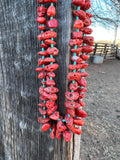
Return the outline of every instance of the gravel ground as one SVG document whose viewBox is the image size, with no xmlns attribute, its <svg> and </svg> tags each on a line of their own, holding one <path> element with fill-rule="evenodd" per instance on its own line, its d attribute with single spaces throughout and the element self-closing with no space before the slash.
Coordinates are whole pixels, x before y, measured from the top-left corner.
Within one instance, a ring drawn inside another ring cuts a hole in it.
<svg viewBox="0 0 120 160">
<path fill-rule="evenodd" d="M 88 92 L 85 99 L 86 105 L 85 110 L 87 111 L 88 115 L 86 119 L 86 125 L 82 128 L 83 134 L 82 132 L 81 147 L 81 160 L 120 160 L 120 60 L 107 60 L 101 65 L 90 64 L 87 70 L 87 72 L 91 75 L 87 78 L 88 86 Z"/>
</svg>

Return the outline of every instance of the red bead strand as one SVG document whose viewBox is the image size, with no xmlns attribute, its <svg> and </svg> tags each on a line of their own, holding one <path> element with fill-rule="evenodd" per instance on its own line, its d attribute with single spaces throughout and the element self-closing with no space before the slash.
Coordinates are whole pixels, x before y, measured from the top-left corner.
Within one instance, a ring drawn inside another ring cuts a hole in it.
<svg viewBox="0 0 120 160">
<path fill-rule="evenodd" d="M 56 43 L 54 39 L 57 37 L 57 33 L 53 29 L 57 28 L 58 23 L 55 17 L 56 13 L 56 9 L 53 3 L 57 3 L 57 0 L 37 0 L 38 3 L 42 5 L 38 7 L 38 15 L 37 22 L 41 24 L 37 28 L 41 30 L 41 35 L 38 35 L 38 40 L 42 41 L 41 45 L 42 51 L 37 53 L 43 57 L 38 59 L 38 65 L 41 66 L 35 70 L 39 72 L 38 79 L 42 79 L 42 85 L 39 89 L 39 93 L 41 94 L 40 99 L 44 101 L 37 105 L 40 106 L 39 111 L 43 117 L 39 117 L 38 120 L 39 123 L 43 123 L 42 131 L 50 130 L 50 136 L 53 140 L 55 137 L 60 140 L 63 135 L 64 140 L 68 142 L 70 141 L 72 137 L 71 132 L 80 135 L 82 130 L 76 126 L 83 126 L 85 122 L 82 118 L 85 118 L 88 114 L 81 108 L 85 106 L 83 99 L 87 90 L 87 83 L 85 79 L 89 74 L 84 69 L 89 65 L 85 62 L 89 59 L 88 53 L 92 52 L 93 50 L 92 46 L 94 42 L 94 38 L 90 36 L 86 36 L 92 34 L 92 29 L 88 27 L 92 24 L 91 17 L 94 16 L 90 13 L 86 12 L 91 6 L 90 0 L 73 0 L 72 4 L 77 6 L 77 10 L 74 10 L 73 13 L 76 18 L 73 27 L 75 30 L 72 34 L 72 38 L 69 43 L 69 45 L 74 48 L 71 48 L 72 55 L 71 58 L 72 65 L 71 63 L 68 67 L 70 71 L 67 76 L 68 80 L 70 82 L 69 86 L 69 90 L 65 94 L 66 100 L 65 105 L 66 109 L 66 113 L 65 117 L 61 116 L 57 110 L 58 107 L 56 103 L 57 98 L 57 92 L 59 92 L 59 89 L 55 87 L 56 84 L 54 80 L 55 75 L 54 71 L 60 66 L 55 62 L 54 56 L 58 56 L 59 50 L 55 47 Z M 47 10 L 42 4 L 51 3 Z M 45 24 L 48 26 L 49 30 L 45 31 L 46 27 Z M 45 17 L 47 15 L 49 18 L 48 22 Z"/>
</svg>

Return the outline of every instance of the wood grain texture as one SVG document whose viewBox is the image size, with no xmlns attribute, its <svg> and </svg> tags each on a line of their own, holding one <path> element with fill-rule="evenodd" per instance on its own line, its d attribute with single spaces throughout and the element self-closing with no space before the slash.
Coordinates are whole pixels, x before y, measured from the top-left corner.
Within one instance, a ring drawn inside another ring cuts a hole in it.
<svg viewBox="0 0 120 160">
<path fill-rule="evenodd" d="M 34 71 L 37 66 L 37 60 L 38 58 L 37 53 L 40 49 L 40 45 L 37 39 L 39 32 L 37 29 L 37 25 L 36 21 L 37 13 L 36 15 L 37 5 L 36 0 L 32 0 L 28 1 L 24 0 L 0 0 L 0 67 L 0 160 L 67 160 L 79 160 L 79 155 L 76 159 L 76 151 L 74 154 L 75 147 L 77 147 L 75 140 L 80 146 L 80 137 L 78 138 L 74 137 L 71 143 L 66 143 L 62 140 L 51 140 L 49 137 L 49 132 L 45 133 L 41 133 L 41 125 L 37 123 L 37 119 L 39 115 L 37 106 L 39 99 L 38 89 L 40 85 L 40 81 L 37 80 L 37 73 Z M 66 75 L 68 71 L 67 66 L 69 62 L 69 58 L 70 50 L 68 43 L 70 38 L 72 22 L 71 1 L 73 0 L 58 0 L 57 7 L 57 13 L 56 17 L 58 18 L 59 25 L 58 29 L 57 46 L 60 50 L 60 54 L 56 59 L 60 66 L 56 73 L 57 75 L 56 81 L 57 83 L 57 87 L 60 89 L 58 102 L 59 106 L 59 110 L 62 115 L 65 113 L 64 106 L 64 94 L 67 87 Z M 78 155 L 80 151 L 76 150 Z"/>
</svg>

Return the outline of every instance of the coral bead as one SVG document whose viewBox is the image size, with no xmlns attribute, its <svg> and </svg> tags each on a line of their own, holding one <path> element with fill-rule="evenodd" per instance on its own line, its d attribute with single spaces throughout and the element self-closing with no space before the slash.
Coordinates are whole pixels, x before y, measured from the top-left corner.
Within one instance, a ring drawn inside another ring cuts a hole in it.
<svg viewBox="0 0 120 160">
<path fill-rule="evenodd" d="M 76 73 L 72 72 L 69 72 L 67 76 L 68 80 L 71 81 L 75 80 L 78 81 L 80 79 L 81 75 L 79 72 L 74 72 Z"/>
<path fill-rule="evenodd" d="M 53 85 L 54 87 L 55 83 L 55 82 L 52 78 L 52 80 L 48 77 L 46 77 L 46 85 L 49 85 L 47 86 Z"/>
<path fill-rule="evenodd" d="M 76 109 L 76 115 L 79 117 L 86 118 L 87 116 L 87 114 L 84 110 L 80 109 Z"/>
<path fill-rule="evenodd" d="M 56 70 L 57 68 L 58 70 L 59 65 L 56 63 L 52 64 L 53 65 L 49 64 L 51 65 L 46 65 L 45 68 L 45 70 L 51 72 Z"/>
<path fill-rule="evenodd" d="M 73 32 L 72 34 L 72 38 L 75 39 L 81 39 L 83 37 L 83 33 L 80 31 L 78 32 Z"/>
<path fill-rule="evenodd" d="M 74 101 L 78 99 L 79 97 L 79 93 L 77 92 L 70 92 L 66 91 L 65 94 L 66 98 L 69 100 L 73 100 Z"/>
<path fill-rule="evenodd" d="M 83 23 L 84 23 L 85 26 L 90 26 L 92 22 L 90 18 L 88 17 L 86 17 L 86 18 Z"/>
<path fill-rule="evenodd" d="M 80 126 L 83 126 L 85 123 L 83 119 L 73 118 L 73 124 Z"/>
<path fill-rule="evenodd" d="M 44 71 L 44 68 L 42 67 L 34 69 L 38 72 Z"/>
<path fill-rule="evenodd" d="M 52 19 L 47 22 L 47 26 L 50 28 L 57 28 L 58 24 L 58 21 L 54 18 Z"/>
<path fill-rule="evenodd" d="M 45 107 L 46 106 L 45 103 L 42 102 L 37 105 L 40 107 Z"/>
<path fill-rule="evenodd" d="M 93 48 L 90 46 L 82 46 L 82 53 L 88 53 L 86 54 L 93 52 Z"/>
<path fill-rule="evenodd" d="M 67 131 L 64 131 L 63 133 L 63 137 L 66 142 L 70 142 L 70 141 L 72 137 L 71 132 Z"/>
<path fill-rule="evenodd" d="M 80 47 L 76 49 L 75 48 L 71 49 L 72 52 L 78 54 L 80 54 L 82 50 L 82 47 Z"/>
<path fill-rule="evenodd" d="M 61 118 L 61 120 L 57 122 L 57 128 L 58 132 L 62 132 L 66 130 L 67 129 L 66 125 L 62 122 L 63 118 Z"/>
<path fill-rule="evenodd" d="M 55 73 L 53 72 L 48 72 L 46 73 L 48 77 L 50 77 L 54 78 L 55 77 Z"/>
<path fill-rule="evenodd" d="M 56 99 L 58 98 L 56 94 L 49 94 L 45 92 L 43 92 L 42 96 L 45 98 L 50 99 L 54 101 L 54 100 L 58 100 Z"/>
<path fill-rule="evenodd" d="M 62 133 L 57 130 L 56 131 L 56 137 L 57 139 L 61 139 Z"/>
<path fill-rule="evenodd" d="M 81 107 L 85 107 L 85 103 L 84 102 L 80 100 L 79 103 Z"/>
<path fill-rule="evenodd" d="M 87 17 L 92 18 L 93 16 L 94 15 L 88 12 L 86 14 Z"/>
<path fill-rule="evenodd" d="M 90 57 L 87 55 L 80 55 L 80 56 L 83 60 L 84 61 L 88 60 Z"/>
<path fill-rule="evenodd" d="M 47 114 L 50 115 L 57 110 L 58 106 L 56 104 L 50 108 L 47 109 Z"/>
<path fill-rule="evenodd" d="M 73 124 L 73 117 L 68 117 L 68 115 L 65 115 L 65 121 L 67 125 L 68 126 L 72 126 Z"/>
<path fill-rule="evenodd" d="M 79 93 L 87 92 L 87 88 L 80 88 L 77 90 L 78 92 Z"/>
<path fill-rule="evenodd" d="M 39 17 L 44 17 L 46 15 L 47 9 L 45 7 L 41 6 L 39 6 L 37 10 L 37 13 Z"/>
<path fill-rule="evenodd" d="M 51 119 L 47 118 L 39 117 L 38 119 L 38 123 L 46 123 Z"/>
<path fill-rule="evenodd" d="M 74 83 L 70 83 L 69 87 L 71 91 L 72 90 L 75 91 L 78 89 L 78 83 L 76 82 Z"/>
<path fill-rule="evenodd" d="M 46 29 L 46 26 L 39 25 L 38 28 L 38 29 L 42 31 Z"/>
<path fill-rule="evenodd" d="M 50 129 L 51 127 L 51 123 L 45 123 L 44 125 L 43 123 L 42 130 L 42 131 L 46 131 Z"/>
<path fill-rule="evenodd" d="M 75 127 L 71 127 L 71 131 L 76 134 L 81 135 L 81 133 L 82 133 L 80 129 Z"/>
<path fill-rule="evenodd" d="M 46 108 L 51 108 L 55 105 L 55 101 L 48 100 L 47 102 L 46 100 Z"/>
<path fill-rule="evenodd" d="M 47 16 L 50 17 L 54 17 L 56 14 L 56 10 L 54 6 L 50 6 L 47 10 Z"/>
<path fill-rule="evenodd" d="M 83 38 L 83 42 L 87 44 L 88 45 L 92 46 L 94 43 L 94 38 L 91 36 L 86 36 L 84 37 Z"/>
<path fill-rule="evenodd" d="M 79 108 L 80 106 L 80 104 L 76 102 L 66 101 L 65 104 L 66 107 L 71 109 L 74 108 Z"/>
<path fill-rule="evenodd" d="M 43 43 L 39 46 L 42 48 L 47 49 L 49 46 L 47 44 Z"/>
<path fill-rule="evenodd" d="M 58 55 L 59 51 L 56 47 L 51 48 L 50 46 L 47 50 L 47 52 L 49 55 L 53 55 L 54 56 Z"/>
<path fill-rule="evenodd" d="M 52 128 L 52 130 L 50 134 L 51 139 L 54 139 L 55 138 L 55 134 L 56 126 L 55 123 Z"/>
<path fill-rule="evenodd" d="M 87 82 L 84 78 L 80 78 L 78 82 L 79 85 L 85 87 L 87 87 Z"/>
<path fill-rule="evenodd" d="M 73 109 L 67 108 L 67 110 L 66 110 L 69 115 L 71 116 L 75 116 L 75 110 Z"/>
<path fill-rule="evenodd" d="M 48 39 L 44 41 L 46 45 L 49 45 L 49 47 L 52 43 L 55 47 L 56 46 L 56 42 L 50 39 Z"/>
<path fill-rule="evenodd" d="M 41 4 L 50 3 L 56 3 L 58 1 L 56 0 L 37 0 L 37 3 Z"/>
<path fill-rule="evenodd" d="M 83 63 L 83 64 L 74 65 L 73 63 L 73 65 L 69 65 L 68 67 L 71 71 L 72 70 L 84 69 L 89 65 L 87 63 Z"/>
<path fill-rule="evenodd" d="M 83 42 L 83 40 L 81 39 L 71 39 L 69 43 L 71 47 L 72 46 L 76 46 L 74 45 L 80 46 Z"/>
<path fill-rule="evenodd" d="M 83 61 L 82 58 L 81 58 L 78 56 L 72 56 L 71 59 L 72 61 L 76 61 L 77 63 L 78 64 L 79 64 Z M 75 53 L 76 53 L 76 52 L 75 51 Z"/>
<path fill-rule="evenodd" d="M 56 111 L 51 115 L 48 117 L 53 120 L 58 120 L 60 116 L 58 111 Z"/>
<path fill-rule="evenodd" d="M 90 75 L 88 73 L 84 71 L 84 72 L 79 73 L 81 74 L 81 77 L 88 77 Z"/>
<path fill-rule="evenodd" d="M 44 56 L 48 56 L 48 53 L 45 51 L 41 51 L 37 53 L 39 54 L 38 55 Z"/>
<path fill-rule="evenodd" d="M 39 108 L 39 111 L 41 115 L 46 115 L 46 110 L 45 110 L 41 108 Z"/>
<path fill-rule="evenodd" d="M 53 62 L 51 63 L 55 62 L 55 59 L 53 58 L 48 57 L 44 59 L 40 58 L 38 60 L 38 65 L 49 64 L 47 63 Z"/>
<path fill-rule="evenodd" d="M 73 13 L 77 18 L 77 15 L 80 19 L 85 20 L 86 16 L 86 13 L 82 10 L 74 10 Z"/>
<path fill-rule="evenodd" d="M 85 93 L 82 93 L 79 95 L 79 99 L 83 99 L 85 97 Z"/>
<path fill-rule="evenodd" d="M 41 96 L 38 98 L 44 101 L 47 101 L 49 99 L 42 97 L 44 96 Z M 44 105 L 45 105 L 45 104 L 44 103 Z"/>
<path fill-rule="evenodd" d="M 73 2 L 72 3 L 77 6 L 83 6 L 85 4 L 85 0 L 73 0 Z"/>
<path fill-rule="evenodd" d="M 45 76 L 44 72 L 41 72 L 40 74 L 39 72 L 38 79 L 42 79 L 46 77 Z"/>
<path fill-rule="evenodd" d="M 73 28 L 76 29 L 81 29 L 83 26 L 83 22 L 82 21 L 78 19 L 78 20 L 75 21 Z"/>
<path fill-rule="evenodd" d="M 87 10 L 91 8 L 91 1 L 90 0 L 86 0 L 85 3 L 86 4 L 83 4 L 81 9 L 83 10 Z"/>
<path fill-rule="evenodd" d="M 55 93 L 59 92 L 58 88 L 54 87 L 46 87 L 44 90 L 45 92 L 54 94 Z"/>
<path fill-rule="evenodd" d="M 53 31 L 47 31 L 38 35 L 38 40 L 40 40 L 40 41 L 52 38 L 56 38 L 57 37 L 57 33 Z"/>
<path fill-rule="evenodd" d="M 42 17 L 37 17 L 36 21 L 39 23 L 43 24 L 44 23 L 45 25 L 46 21 L 46 18 Z"/>
<path fill-rule="evenodd" d="M 81 31 L 85 34 L 90 34 L 94 31 L 92 29 L 87 27 L 83 27 L 82 29 L 81 27 Z"/>
</svg>

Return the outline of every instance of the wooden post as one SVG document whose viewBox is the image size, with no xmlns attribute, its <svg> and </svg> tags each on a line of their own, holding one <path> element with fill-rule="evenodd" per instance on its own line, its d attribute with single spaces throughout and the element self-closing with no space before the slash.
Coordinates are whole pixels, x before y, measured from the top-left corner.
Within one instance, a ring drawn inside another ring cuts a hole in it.
<svg viewBox="0 0 120 160">
<path fill-rule="evenodd" d="M 120 59 L 120 51 L 118 45 L 116 45 L 116 58 Z"/>
<path fill-rule="evenodd" d="M 74 136 L 71 143 L 66 143 L 62 140 L 51 140 L 49 136 L 49 132 L 45 133 L 41 132 L 41 125 L 37 123 L 37 119 L 40 114 L 38 112 L 38 106 L 37 106 L 39 98 L 38 90 L 41 83 L 37 79 L 37 73 L 34 71 L 37 66 L 37 60 L 38 58 L 37 53 L 40 49 L 40 45 L 37 39 L 39 32 L 37 28 L 36 18 L 37 4 L 36 0 L 32 0 L 28 1 L 24 0 L 12 0 L 6 1 L 0 0 L 0 9 L 1 13 L 0 24 L 0 132 L 0 159 L 11 160 L 80 160 L 80 136 Z M 72 19 L 72 13 L 71 4 L 72 0 L 59 0 L 57 4 L 57 16 L 59 24 L 58 30 L 57 46 L 60 50 L 59 56 L 57 57 L 57 61 L 61 67 L 56 71 L 57 79 L 56 77 L 57 87 L 60 89 L 58 102 L 59 106 L 60 113 L 63 114 L 65 113 L 64 108 L 64 94 L 67 87 L 66 75 L 68 70 L 67 71 L 67 67 L 69 60 L 70 49 L 68 44 L 71 35 Z"/>
<path fill-rule="evenodd" d="M 105 56 L 104 57 L 106 60 L 107 52 L 107 44 L 105 44 L 104 53 Z"/>
<path fill-rule="evenodd" d="M 94 51 L 93 55 L 95 55 L 96 54 L 97 46 L 99 44 L 95 43 Z"/>
</svg>

